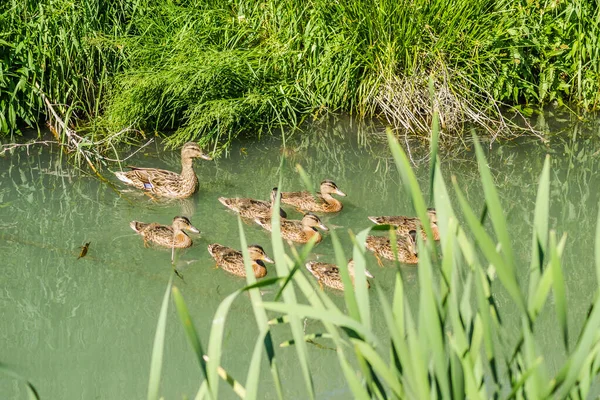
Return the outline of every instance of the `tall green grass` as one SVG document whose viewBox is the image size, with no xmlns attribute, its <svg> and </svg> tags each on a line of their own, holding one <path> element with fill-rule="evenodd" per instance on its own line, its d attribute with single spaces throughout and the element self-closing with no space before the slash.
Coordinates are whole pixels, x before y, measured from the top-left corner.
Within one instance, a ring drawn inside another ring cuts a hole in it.
<svg viewBox="0 0 600 400">
<path fill-rule="evenodd" d="M 561 258 L 566 246 L 565 236 L 559 237 L 549 226 L 551 158 L 546 158 L 541 169 L 533 222 L 532 244 L 528 287 L 517 279 L 516 270 L 528 267 L 517 264 L 500 199 L 478 139 L 473 137 L 486 206 L 484 215 L 476 214 L 454 178 L 451 187 L 444 181 L 434 145 L 430 177 L 442 240 L 438 247 L 430 240 L 424 242 L 419 238 L 418 308 L 409 307 L 401 268 L 397 269 L 393 294 L 384 293 L 375 279 L 369 291 L 362 271 L 366 266 L 364 243 L 368 229 L 355 236 L 352 254 L 356 264 L 356 288 L 344 291 L 344 308 L 339 308 L 305 271 L 302 266 L 313 245 L 308 245 L 299 252 L 293 248 L 288 253 L 278 232 L 272 234 L 274 256 L 277 264 L 276 277 L 257 282 L 248 273 L 248 286 L 235 292 L 225 299 L 215 314 L 207 351 L 209 361 L 198 397 L 218 398 L 217 374 L 230 384 L 241 398 L 256 398 L 260 360 L 263 351 L 268 355 L 273 375 L 277 377 L 277 355 L 272 342 L 264 340 L 273 324 L 288 324 L 293 340 L 284 345 L 295 345 L 302 372 L 296 378 L 305 380 L 306 398 L 315 397 L 309 355 L 297 325 L 300 317 L 321 321 L 324 333 L 303 338 L 313 340 L 314 336 L 331 341 L 348 385 L 347 389 L 354 398 L 587 398 L 600 370 L 600 291 L 596 295 L 581 329 L 575 332 L 568 322 L 568 305 Z M 245 387 L 228 375 L 220 364 L 223 327 L 232 299 L 245 291 L 250 292 L 259 332 Z M 541 310 L 550 306 L 556 316 L 556 329 L 566 357 L 559 365 L 548 366 L 535 333 Z M 426 219 L 426 203 L 408 159 L 392 133 L 388 132 L 389 145 L 403 183 L 413 202 L 416 215 Z M 498 291 L 507 293 L 510 304 L 502 305 L 518 310 L 517 324 L 502 318 L 503 310 L 495 304 Z M 257 290 L 259 286 L 274 285 L 281 295 L 270 301 L 262 300 Z M 385 321 L 385 335 L 377 335 L 371 324 L 372 313 L 380 313 Z M 338 264 L 345 265 L 348 256 L 341 247 L 336 234 L 331 233 Z M 600 216 L 595 248 L 598 279 L 600 285 Z M 347 269 L 341 268 L 344 282 L 350 282 Z M 245 236 L 240 222 L 241 246 L 245 248 Z M 371 308 L 372 296 L 377 296 L 378 308 Z M 457 204 L 450 203 L 450 190 L 457 197 Z M 278 395 L 282 397 L 279 380 L 275 379 Z M 250 273 L 250 263 L 246 254 L 246 268 Z M 184 303 L 177 291 L 176 303 Z M 193 325 L 185 321 L 186 330 L 193 329 Z M 433 144 L 438 133 L 434 127 Z"/>
<path fill-rule="evenodd" d="M 0 4 L 0 133 L 14 133 L 22 125 L 36 126 L 46 116 L 36 83 L 71 121 L 87 121 L 95 128 L 88 134 L 117 132 L 128 127 L 152 131 L 171 131 L 170 142 L 174 146 L 189 140 L 227 144 L 238 134 L 258 135 L 282 126 L 298 126 L 304 120 L 342 112 L 363 118 L 382 116 L 395 126 L 422 134 L 427 132 L 435 111 L 439 114 L 444 139 L 455 137 L 466 123 L 477 123 L 495 134 L 507 127 L 499 107 L 502 103 L 515 106 L 528 113 L 537 106 L 556 102 L 598 110 L 600 95 L 600 7 L 597 0 L 549 1 L 513 0 L 444 0 L 424 1 L 360 0 L 345 4 L 327 1 L 272 0 L 265 2 L 242 0 L 231 2 L 191 0 L 95 0 L 76 7 L 66 0 L 9 0 Z M 435 102 L 430 103 L 428 86 L 431 79 L 435 88 Z"/>
</svg>

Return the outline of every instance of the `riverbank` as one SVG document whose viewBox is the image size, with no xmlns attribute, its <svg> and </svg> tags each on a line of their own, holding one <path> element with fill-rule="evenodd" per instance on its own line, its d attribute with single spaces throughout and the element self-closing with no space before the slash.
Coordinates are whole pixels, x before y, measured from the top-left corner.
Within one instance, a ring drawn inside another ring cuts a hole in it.
<svg viewBox="0 0 600 400">
<path fill-rule="evenodd" d="M 152 0 L 113 2 L 91 1 L 79 8 L 67 1 L 40 0 L 24 3 L 14 0 L 0 6 L 0 57 L 3 65 L 0 77 L 0 132 L 5 135 L 18 133 L 20 127 L 43 125 L 49 111 L 40 94 L 44 92 L 66 123 L 93 142 L 130 128 L 114 140 L 122 141 L 139 137 L 140 132 L 171 132 L 167 141 L 174 146 L 190 140 L 227 146 L 239 134 L 259 135 L 282 126 L 299 126 L 302 121 L 345 112 L 356 118 L 379 117 L 403 131 L 427 134 L 434 109 L 440 112 L 443 138 L 459 137 L 465 124 L 477 124 L 492 134 L 506 133 L 508 120 L 499 108 L 503 103 L 526 115 L 547 104 L 569 104 L 581 111 L 598 109 L 600 102 L 600 8 L 597 1 L 527 1 L 523 0 L 361 1 L 346 5 L 317 0 L 308 3 L 295 0 L 261 2 L 243 1 L 227 4 L 191 0 L 165 3 Z"/>
</svg>

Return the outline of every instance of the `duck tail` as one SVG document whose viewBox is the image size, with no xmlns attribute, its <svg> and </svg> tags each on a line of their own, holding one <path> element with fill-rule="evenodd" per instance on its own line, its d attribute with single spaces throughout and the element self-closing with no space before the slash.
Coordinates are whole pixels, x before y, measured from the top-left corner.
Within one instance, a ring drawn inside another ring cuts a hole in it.
<svg viewBox="0 0 600 400">
<path fill-rule="evenodd" d="M 148 224 L 142 222 L 136 221 L 131 221 L 130 224 L 131 229 L 138 233 L 140 233 Z"/>
<path fill-rule="evenodd" d="M 315 274 L 314 267 L 315 261 L 310 261 L 305 264 L 305 266 L 310 273 L 314 275 Z"/>
<path fill-rule="evenodd" d="M 232 205 L 231 199 L 223 197 L 219 197 L 218 199 L 220 203 L 227 207 L 228 208 L 233 210 L 234 209 Z"/>
<path fill-rule="evenodd" d="M 125 183 L 131 185 L 133 184 L 133 181 L 128 177 L 126 172 L 122 172 L 118 171 L 113 173 L 115 174 L 115 176 L 120 180 Z"/>
<path fill-rule="evenodd" d="M 382 222 L 382 217 L 369 216 L 368 219 L 374 223 L 377 224 L 381 224 Z"/>
<path fill-rule="evenodd" d="M 214 259 L 217 249 L 222 246 L 218 245 L 220 244 L 214 243 L 209 245 L 208 244 L 207 250 L 208 248 L 208 251 Z"/>
</svg>

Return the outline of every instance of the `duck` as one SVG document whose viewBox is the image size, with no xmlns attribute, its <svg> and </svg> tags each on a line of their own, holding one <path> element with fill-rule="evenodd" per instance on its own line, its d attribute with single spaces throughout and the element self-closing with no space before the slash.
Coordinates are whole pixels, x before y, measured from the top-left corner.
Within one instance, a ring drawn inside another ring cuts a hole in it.
<svg viewBox="0 0 600 400">
<path fill-rule="evenodd" d="M 334 182 L 330 180 L 324 180 L 320 185 L 320 190 L 314 197 L 309 191 L 293 192 L 282 192 L 281 202 L 287 204 L 295 206 L 299 210 L 307 212 L 317 212 L 328 213 L 339 212 L 343 207 L 342 203 L 331 195 L 334 194 L 345 197 L 347 195 L 340 190 Z"/>
<path fill-rule="evenodd" d="M 322 289 L 324 285 L 339 290 L 344 290 L 344 285 L 340 274 L 340 270 L 338 266 L 334 264 L 314 261 L 310 261 L 304 265 L 308 270 L 318 281 Z M 355 273 L 354 268 L 354 261 L 350 259 L 347 266 L 349 274 L 352 280 L 353 286 Z M 372 274 L 367 270 L 365 268 L 365 275 L 370 278 L 373 278 Z M 370 284 L 367 279 L 367 288 L 370 288 Z"/>
<path fill-rule="evenodd" d="M 418 264 L 418 257 L 416 243 L 416 230 L 411 230 L 408 235 L 397 237 L 397 244 L 396 248 L 398 255 L 398 261 L 408 264 Z M 380 266 L 384 266 L 380 258 L 381 257 L 392 260 L 395 259 L 390 239 L 384 236 L 375 236 L 369 235 L 366 239 L 366 248 L 374 253 Z"/>
<path fill-rule="evenodd" d="M 328 231 L 328 229 L 315 214 L 308 213 L 303 216 L 302 220 L 294 220 L 282 219 L 280 222 L 280 228 L 281 236 L 289 242 L 307 243 L 313 236 L 316 236 L 316 243 L 319 243 L 322 239 L 322 234 L 315 228 L 318 227 L 324 231 Z M 272 231 L 271 218 L 255 218 L 255 222 L 268 231 Z"/>
<path fill-rule="evenodd" d="M 278 189 L 277 186 L 271 190 L 270 202 L 248 198 L 231 198 L 219 197 L 218 200 L 226 207 L 240 214 L 240 216 L 247 218 L 269 218 L 272 214 L 272 207 L 275 202 Z M 287 214 L 281 207 L 279 211 L 282 218 L 287 218 Z"/>
<path fill-rule="evenodd" d="M 427 240 L 427 237 L 419 218 L 402 216 L 371 216 L 367 218 L 378 225 L 391 225 L 396 227 L 396 231 L 399 236 L 404 236 L 408 235 L 410 231 L 420 229 L 423 240 Z M 433 238 L 436 242 L 440 240 L 440 235 L 437 220 L 436 210 L 433 208 L 428 208 L 427 212 L 429 217 L 431 229 L 433 234 Z"/>
<path fill-rule="evenodd" d="M 208 251 L 215 260 L 217 264 L 217 267 L 221 267 L 224 270 L 235 275 L 245 277 L 246 273 L 242 252 L 216 243 L 208 245 Z M 267 269 L 264 262 L 271 263 L 275 262 L 268 256 L 260 245 L 254 244 L 247 247 L 250 258 L 252 261 L 252 267 L 255 278 L 262 278 L 267 275 Z"/>
<path fill-rule="evenodd" d="M 183 231 L 186 230 L 195 233 L 201 233 L 198 229 L 193 226 L 188 218 L 181 216 L 175 216 L 171 226 L 163 225 L 156 223 L 147 223 L 136 221 L 130 221 L 130 228 L 143 237 L 145 248 L 150 242 L 160 246 L 170 248 L 188 248 L 193 244 L 192 239 Z"/>
<path fill-rule="evenodd" d="M 188 142 L 181 148 L 181 159 L 182 169 L 180 174 L 171 171 L 154 168 L 129 167 L 132 171 L 122 172 L 114 172 L 117 178 L 128 185 L 144 191 L 161 197 L 174 198 L 186 198 L 191 196 L 198 190 L 198 179 L 193 169 L 192 163 L 194 158 L 200 158 L 206 160 L 213 160 L 210 156 L 204 153 L 198 144 L 193 142 Z"/>
</svg>

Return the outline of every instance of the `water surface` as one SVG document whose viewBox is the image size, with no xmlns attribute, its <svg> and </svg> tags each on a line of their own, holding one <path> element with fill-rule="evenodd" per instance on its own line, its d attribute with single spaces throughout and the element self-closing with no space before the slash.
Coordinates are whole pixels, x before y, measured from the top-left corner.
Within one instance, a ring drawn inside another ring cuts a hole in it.
<svg viewBox="0 0 600 400">
<path fill-rule="evenodd" d="M 244 280 L 217 269 L 205 246 L 216 242 L 239 249 L 237 217 L 220 204 L 216 198 L 239 196 L 268 199 L 270 189 L 280 183 L 283 190 L 303 190 L 302 182 L 294 167 L 300 163 L 316 184 L 323 179 L 333 179 L 347 195 L 342 212 L 322 218 L 339 236 L 349 257 L 352 245 L 347 230 L 355 233 L 371 225 L 367 215 L 413 214 L 410 198 L 402 191 L 399 177 L 389 153 L 383 128 L 377 125 L 356 125 L 344 120 L 312 127 L 283 139 L 267 137 L 258 142 L 239 140 L 226 156 L 211 162 L 199 160 L 194 165 L 200 180 L 200 191 L 186 201 L 159 202 L 124 187 L 105 168 L 103 172 L 112 183 L 106 184 L 93 175 L 69 165 L 57 149 L 42 147 L 20 148 L 0 158 L 0 253 L 4 270 L 0 278 L 0 361 L 17 366 L 35 385 L 43 399 L 145 398 L 153 340 L 160 306 L 171 270 L 169 252 L 144 247 L 141 238 L 128 228 L 131 220 L 169 224 L 175 215 L 186 215 L 202 232 L 191 248 L 179 253 L 178 267 L 185 279 L 176 281 L 184 296 L 205 345 L 215 309 L 226 296 L 244 285 Z M 552 154 L 552 174 L 550 227 L 568 235 L 564 261 L 571 325 L 578 329 L 596 289 L 592 253 L 600 184 L 598 174 L 599 124 L 544 123 L 543 128 L 558 134 L 545 145 L 534 139 L 492 145 L 488 156 L 513 237 L 521 282 L 526 288 L 534 204 L 538 178 L 546 154 Z M 172 304 L 168 318 L 162 388 L 165 398 L 173 399 L 196 395 L 200 373 Z M 248 296 L 239 297 L 227 318 L 222 365 L 235 377 L 244 382 L 257 331 Z M 318 399 L 343 399 L 349 396 L 334 351 L 309 345 L 310 364 Z M 483 202 L 474 155 L 469 151 L 446 150 L 440 155 L 446 182 L 454 174 L 475 210 L 481 210 Z M 536 329 L 550 371 L 564 358 L 551 307 L 547 307 Z M 277 349 L 286 398 L 305 398 L 304 383 L 298 370 L 295 348 Z M 131 158 L 127 163 L 179 170 L 179 151 L 165 151 L 157 142 Z M 428 196 L 427 143 L 411 141 L 410 150 L 423 191 Z M 369 255 L 374 281 L 391 296 L 395 271 L 391 264 L 381 269 Z M 244 227 L 248 242 L 262 244 L 271 256 L 270 234 L 249 223 Z M 1 398 L 26 398 L 23 386 L 2 377 L 0 384 Z M 416 301 L 418 268 L 405 266 L 402 271 L 409 297 Z M 314 250 L 313 258 L 333 263 L 332 240 L 327 236 Z M 496 297 L 505 319 L 519 321 L 508 298 L 500 290 Z M 263 361 L 262 388 L 265 399 L 274 397 L 270 374 Z M 372 297 L 374 331 L 385 332 L 384 320 L 377 312 L 377 299 Z M 292 338 L 286 327 L 274 328 L 276 344 Z M 88 255 L 78 261 L 79 246 L 91 241 Z M 318 324 L 307 320 L 306 332 L 320 332 Z M 328 290 L 335 302 L 343 308 L 343 296 Z M 273 299 L 275 289 L 266 289 L 265 300 Z M 234 394 L 223 385 L 225 398 Z M 289 217 L 301 217 L 292 208 Z M 274 276 L 276 268 L 270 267 L 269 276 Z M 120 169 L 114 162 L 109 169 Z"/>
</svg>

